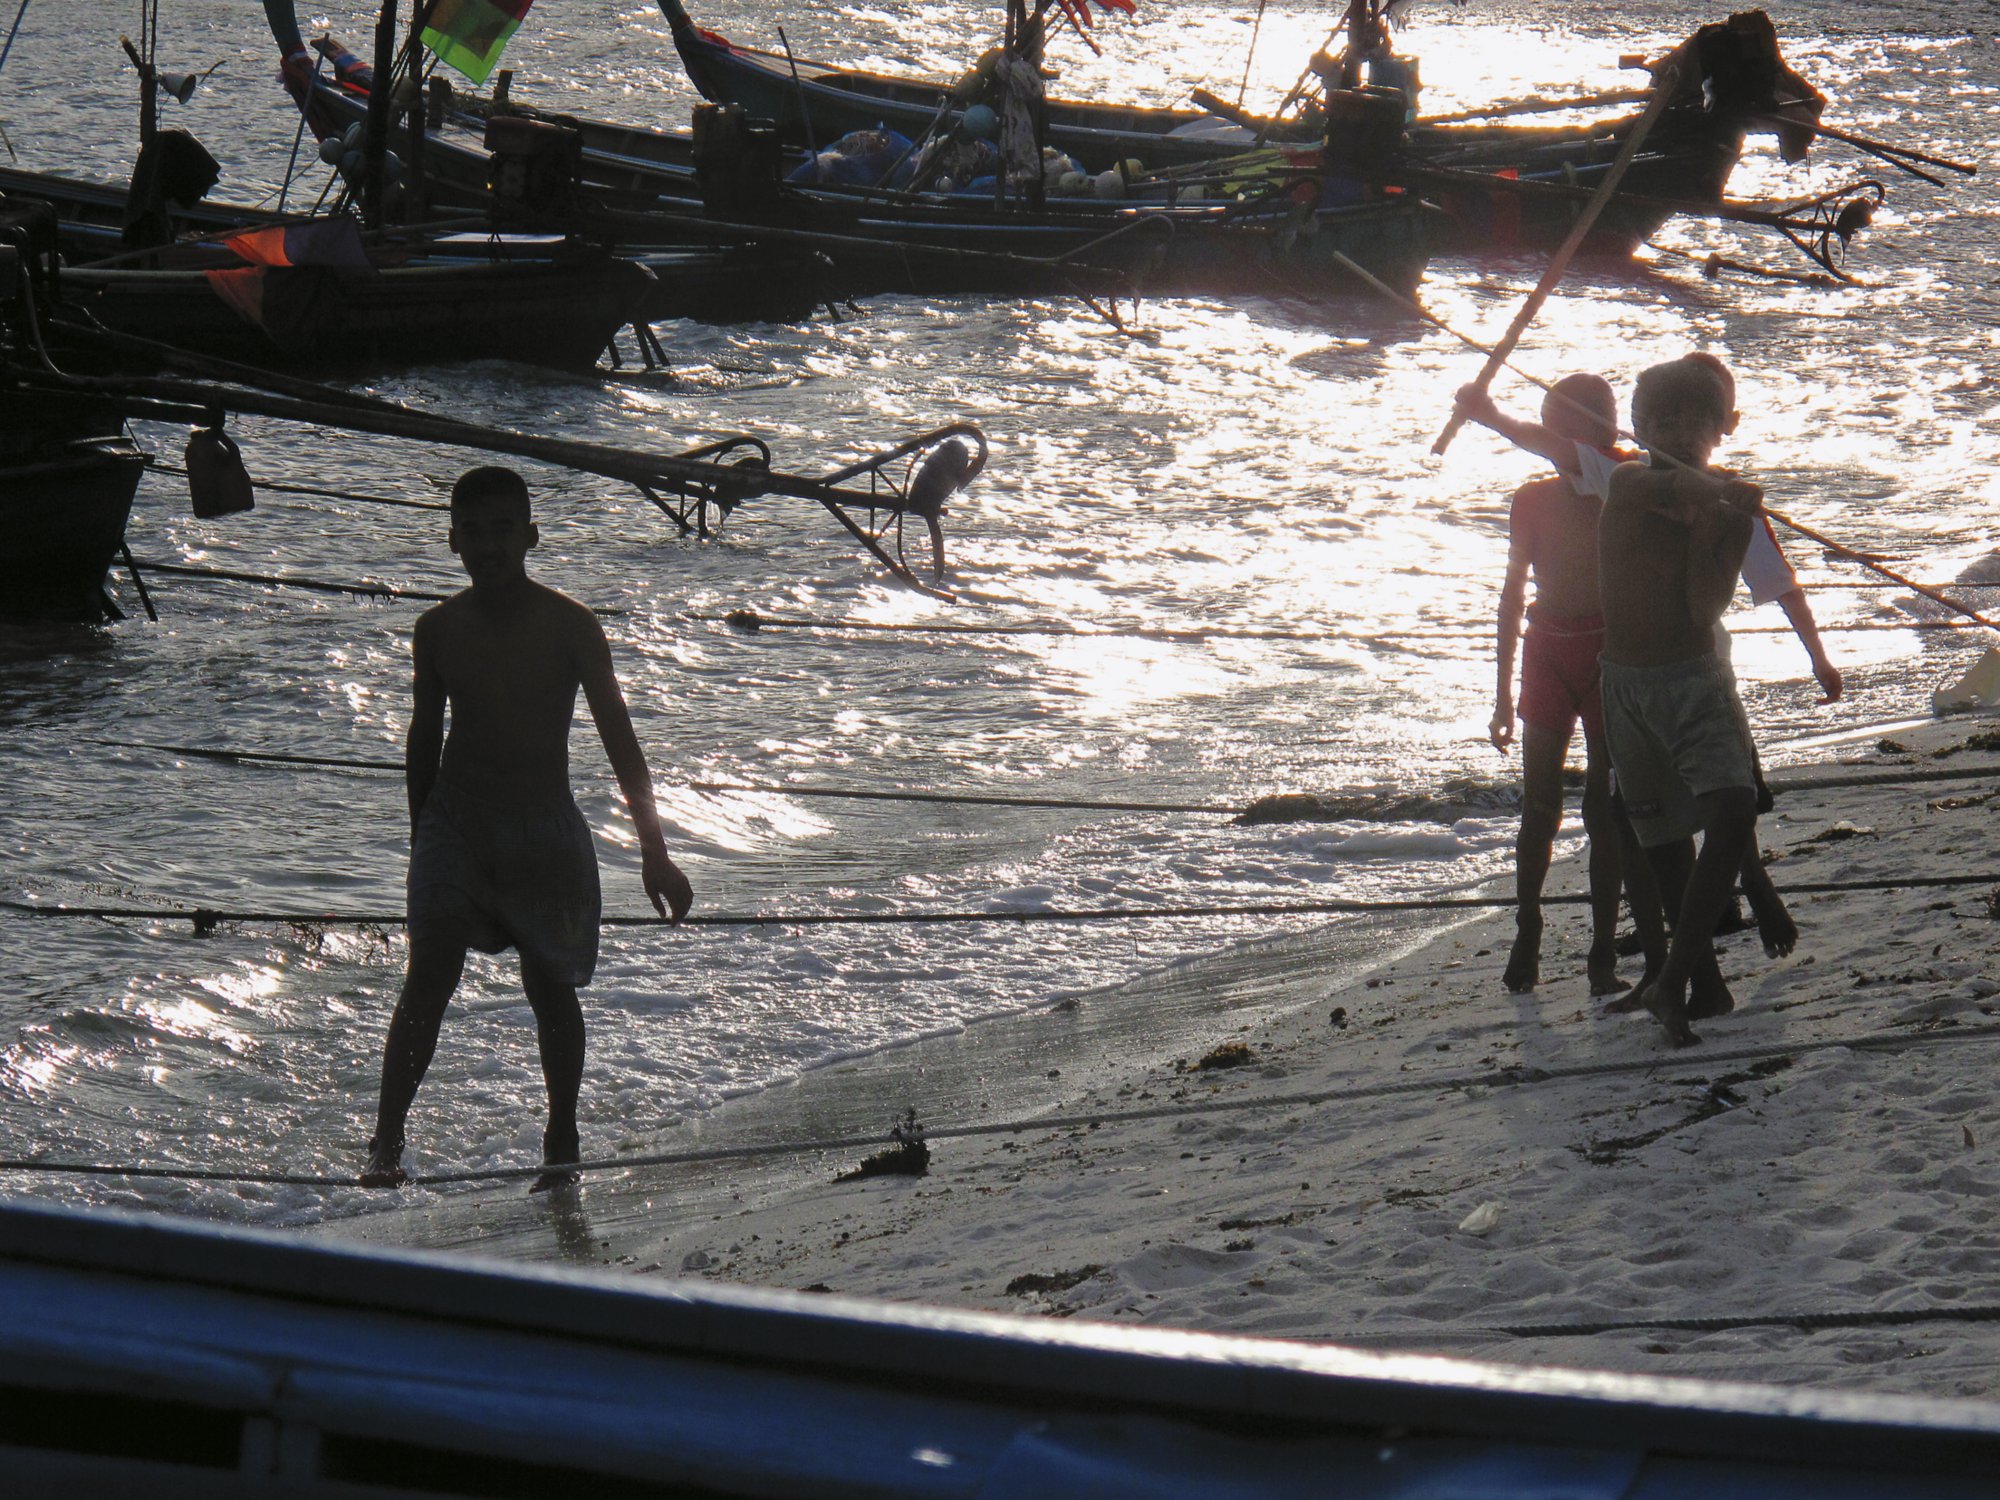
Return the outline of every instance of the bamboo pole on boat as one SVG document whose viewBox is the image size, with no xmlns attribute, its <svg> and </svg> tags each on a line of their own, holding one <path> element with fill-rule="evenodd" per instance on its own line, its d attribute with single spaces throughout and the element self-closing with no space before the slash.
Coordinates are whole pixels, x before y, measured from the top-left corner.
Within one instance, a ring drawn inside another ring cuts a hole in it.
<svg viewBox="0 0 2000 1500">
<path fill-rule="evenodd" d="M 1447 114 L 1417 118 L 1413 123 L 1416 128 L 1464 123 L 1478 120 L 1506 118 L 1528 114 L 1608 107 L 1644 101 L 1649 96 L 1646 90 L 1618 90 L 1596 94 L 1564 98 L 1546 98 L 1521 101 L 1509 104 L 1469 109 Z"/>
<path fill-rule="evenodd" d="M 1817 136 L 1835 140 L 1852 146 L 1937 186 L 1947 186 L 1942 180 L 1913 166 L 1910 162 L 1919 162 L 1970 177 L 1977 174 L 1977 166 L 1870 139 L 1815 122 L 1789 120 L 1781 116 L 1758 116 L 1758 122 L 1790 128 L 1804 129 Z"/>
<path fill-rule="evenodd" d="M 1670 102 L 1680 78 L 1679 58 L 1670 56 L 1655 75 L 1652 100 L 1626 136 L 1604 179 L 1573 225 L 1570 232 L 1473 383 L 1483 392 L 1560 280 L 1567 267 L 1619 185 L 1641 145 Z M 1464 421 L 1455 411 L 1431 449 L 1434 454 L 1444 453 Z"/>
<path fill-rule="evenodd" d="M 1394 180 L 1415 185 L 1548 199 L 1586 200 L 1597 190 L 1561 183 L 1528 181 L 1458 168 L 1426 166 L 1397 165 Z M 1825 199 L 1803 200 L 1791 209 L 1766 209 L 1719 199 L 1714 202 L 1661 198 L 1649 195 L 1621 194 L 1620 202 L 1629 207 L 1664 212 L 1689 217 L 1701 217 L 1767 228 L 1806 228 L 1790 215 Z M 1872 178 L 1850 183 L 1845 192 L 1869 187 Z"/>
</svg>

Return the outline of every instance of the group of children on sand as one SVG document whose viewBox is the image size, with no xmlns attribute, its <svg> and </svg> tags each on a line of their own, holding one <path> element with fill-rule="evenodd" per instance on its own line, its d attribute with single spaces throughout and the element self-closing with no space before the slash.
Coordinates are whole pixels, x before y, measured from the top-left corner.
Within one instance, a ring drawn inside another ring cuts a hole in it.
<svg viewBox="0 0 2000 1500">
<path fill-rule="evenodd" d="M 1844 683 L 1821 643 L 1810 607 L 1771 531 L 1758 486 L 1709 466 L 1713 453 L 1738 424 L 1733 378 L 1719 358 L 1698 352 L 1645 370 L 1632 393 L 1632 424 L 1646 455 L 1618 450 L 1616 401 L 1608 381 L 1574 374 L 1550 388 L 1539 425 L 1510 418 L 1477 386 L 1460 390 L 1458 412 L 1554 464 L 1559 474 L 1521 486 L 1512 499 L 1508 564 L 1499 607 L 1497 692 L 1489 736 L 1503 753 L 1512 745 L 1516 715 L 1522 724 L 1523 816 L 1516 848 L 1517 932 L 1502 979 L 1516 993 L 1539 983 L 1542 889 L 1562 811 L 1563 762 L 1575 728 L 1582 724 L 1587 751 L 1583 806 L 1592 930 L 1585 968 L 1593 995 L 1617 994 L 1615 928 L 1622 892 L 1628 896 L 1646 965 L 1640 983 L 1608 1010 L 1649 1010 L 1677 1046 L 1697 1040 L 1689 1022 L 1727 1013 L 1735 1003 L 1717 963 L 1712 940 L 1740 876 L 1768 953 L 1789 954 L 1798 932 L 1763 867 L 1754 837 L 1756 818 L 1771 805 L 1735 684 L 1722 618 L 1742 577 L 1755 603 L 1779 602 L 1806 650 L 1827 703 L 1840 698 Z M 1521 637 L 1527 578 L 1532 574 L 1537 592 Z M 1512 691 L 1517 647 L 1522 661 L 1519 702 Z"/>
<path fill-rule="evenodd" d="M 1618 993 L 1614 932 L 1622 888 L 1628 892 L 1647 963 L 1641 983 L 1612 1008 L 1649 1010 L 1676 1045 L 1696 1040 L 1689 1023 L 1733 1008 L 1710 941 L 1740 874 L 1769 952 L 1789 952 L 1797 934 L 1753 847 L 1762 781 L 1719 624 L 1741 573 L 1757 601 L 1778 600 L 1794 623 L 1829 702 L 1842 692 L 1796 581 L 1772 538 L 1757 486 L 1708 467 L 1715 449 L 1736 424 L 1733 383 L 1721 361 L 1698 353 L 1644 371 L 1632 396 L 1632 425 L 1650 457 L 1619 451 L 1612 387 L 1595 376 L 1572 376 L 1552 387 L 1539 425 L 1509 419 L 1476 387 L 1459 392 L 1459 411 L 1554 463 L 1559 475 L 1522 486 L 1513 498 L 1508 564 L 1499 613 L 1499 674 L 1490 738 L 1504 752 L 1523 723 L 1524 809 L 1518 846 L 1518 932 L 1503 978 L 1518 993 L 1539 982 L 1542 888 L 1561 815 L 1563 762 L 1576 723 L 1584 726 L 1592 931 L 1586 969 L 1593 994 Z M 691 885 L 666 852 L 649 777 L 601 628 L 587 608 L 527 577 L 526 556 L 539 542 L 525 482 L 511 470 L 486 466 L 466 473 L 452 490 L 449 541 L 471 586 L 422 615 L 414 628 L 414 704 L 405 760 L 413 846 L 408 875 L 409 962 L 384 1049 L 378 1118 L 362 1185 L 402 1184 L 405 1121 L 470 951 L 519 950 L 523 986 L 534 1014 L 549 1105 L 542 1185 L 560 1184 L 580 1155 L 576 1113 L 585 1046 L 578 992 L 594 971 L 601 904 L 591 834 L 570 794 L 566 753 L 577 691 L 582 690 L 636 825 L 646 896 L 677 922 L 692 905 Z M 1529 575 L 1537 587 L 1524 639 L 1519 632 Z M 1512 687 L 1517 645 L 1522 662 L 1519 702 Z"/>
</svg>

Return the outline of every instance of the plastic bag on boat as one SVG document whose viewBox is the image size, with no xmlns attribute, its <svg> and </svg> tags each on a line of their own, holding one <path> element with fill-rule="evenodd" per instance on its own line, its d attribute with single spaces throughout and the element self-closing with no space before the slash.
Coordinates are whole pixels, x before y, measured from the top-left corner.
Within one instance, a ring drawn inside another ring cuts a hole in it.
<svg viewBox="0 0 2000 1500">
<path fill-rule="evenodd" d="M 894 130 L 880 128 L 849 133 L 838 139 L 831 146 L 793 171 L 787 180 L 793 183 L 899 187 L 912 168 L 911 140 Z"/>
</svg>

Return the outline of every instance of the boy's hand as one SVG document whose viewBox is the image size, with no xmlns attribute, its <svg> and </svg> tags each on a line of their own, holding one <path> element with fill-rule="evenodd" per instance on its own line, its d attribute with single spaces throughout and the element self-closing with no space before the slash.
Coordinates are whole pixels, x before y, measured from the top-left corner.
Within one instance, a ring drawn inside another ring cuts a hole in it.
<svg viewBox="0 0 2000 1500">
<path fill-rule="evenodd" d="M 1820 700 L 1820 706 L 1827 706 L 1840 701 L 1844 690 L 1844 680 L 1840 670 L 1822 655 L 1814 660 L 1813 669 L 1815 677 L 1826 696 Z"/>
<path fill-rule="evenodd" d="M 1515 736 L 1516 717 L 1511 695 L 1503 693 L 1496 697 L 1495 711 L 1489 725 L 1489 738 L 1497 750 L 1504 754 L 1508 753 Z"/>
<path fill-rule="evenodd" d="M 1463 420 L 1490 426 L 1498 416 L 1497 406 L 1485 388 L 1472 384 L 1468 384 L 1459 388 L 1455 395 L 1454 404 L 1455 414 Z"/>
<path fill-rule="evenodd" d="M 642 845 L 642 880 L 648 897 L 661 917 L 668 916 L 671 908 L 671 918 L 675 923 L 684 918 L 692 905 L 693 895 L 690 881 L 668 855 L 662 843 L 647 842 Z"/>
</svg>

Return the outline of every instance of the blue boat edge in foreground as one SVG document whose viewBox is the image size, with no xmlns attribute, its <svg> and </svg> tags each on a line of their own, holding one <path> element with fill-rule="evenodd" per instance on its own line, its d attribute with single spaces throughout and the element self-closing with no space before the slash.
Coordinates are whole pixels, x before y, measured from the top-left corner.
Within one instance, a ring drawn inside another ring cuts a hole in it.
<svg viewBox="0 0 2000 1500">
<path fill-rule="evenodd" d="M 1680 1500 L 1709 1495 L 1966 1497 L 1989 1494 L 2000 1467 L 2000 1406 L 1482 1363 L 1254 1339 L 1034 1320 L 804 1294 L 531 1267 L 326 1243 L 296 1235 L 14 1202 L 0 1206 L 1 1477 L 11 1495 L 116 1483 L 124 1493 L 522 1493 L 520 1486 L 610 1482 L 618 1495 L 1389 1495 L 1434 1494 Z"/>
</svg>

